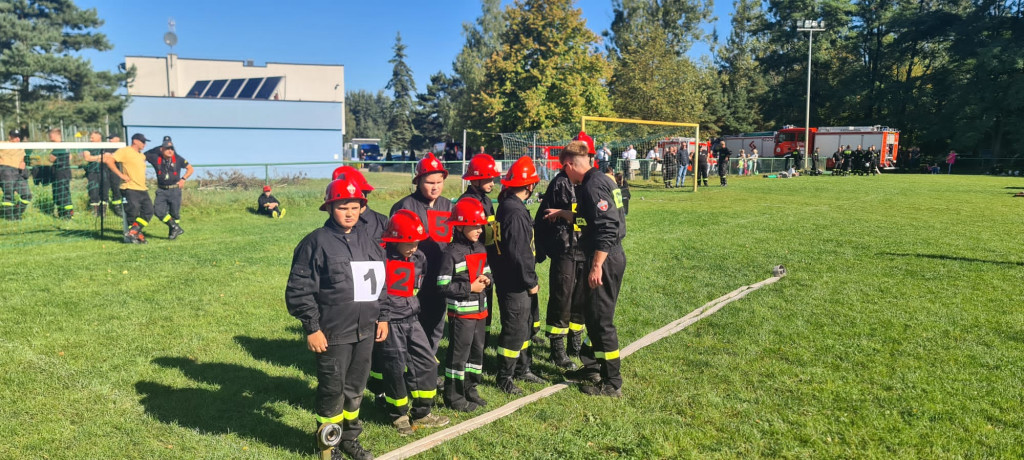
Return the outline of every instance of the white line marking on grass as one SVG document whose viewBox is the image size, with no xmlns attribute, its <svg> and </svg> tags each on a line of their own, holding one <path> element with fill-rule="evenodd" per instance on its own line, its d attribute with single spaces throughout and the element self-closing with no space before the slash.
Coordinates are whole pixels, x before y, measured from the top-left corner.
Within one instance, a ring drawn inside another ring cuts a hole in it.
<svg viewBox="0 0 1024 460">
<path fill-rule="evenodd" d="M 537 392 L 510 402 L 498 408 L 467 420 L 444 430 L 437 432 L 380 456 L 378 460 L 404 459 L 424 452 L 446 441 L 479 428 L 513 413 L 526 405 L 554 394 L 569 387 L 570 382 L 562 382 L 547 387 Z M 661 339 L 670 336 L 711 315 L 729 303 L 733 302 L 762 287 L 775 283 L 786 274 L 782 273 L 752 285 L 743 286 L 700 307 L 683 317 L 631 343 L 620 352 L 620 360 Z"/>
</svg>

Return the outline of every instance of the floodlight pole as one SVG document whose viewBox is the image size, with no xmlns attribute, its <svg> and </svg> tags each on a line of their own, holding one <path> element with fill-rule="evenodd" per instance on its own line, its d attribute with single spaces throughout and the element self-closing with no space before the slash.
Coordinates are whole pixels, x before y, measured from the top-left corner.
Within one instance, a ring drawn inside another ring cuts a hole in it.
<svg viewBox="0 0 1024 460">
<path fill-rule="evenodd" d="M 808 49 L 807 82 L 806 110 L 805 115 L 804 160 L 803 165 L 809 165 L 810 146 L 809 137 L 809 119 L 810 107 L 811 85 L 813 33 L 814 31 L 825 32 L 824 21 L 820 20 L 804 20 L 802 21 L 797 21 L 797 31 L 801 32 L 805 31 L 809 33 Z"/>
</svg>

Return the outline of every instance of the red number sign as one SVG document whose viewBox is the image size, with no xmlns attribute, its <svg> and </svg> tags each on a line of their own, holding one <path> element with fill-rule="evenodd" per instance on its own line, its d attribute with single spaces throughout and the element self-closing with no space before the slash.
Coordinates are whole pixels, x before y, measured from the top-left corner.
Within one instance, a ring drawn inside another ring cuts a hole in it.
<svg viewBox="0 0 1024 460">
<path fill-rule="evenodd" d="M 432 240 L 438 242 L 447 243 L 451 241 L 451 227 L 446 223 L 450 215 L 450 211 L 445 211 L 427 210 L 428 228 L 428 232 Z"/>
<path fill-rule="evenodd" d="M 387 265 L 386 282 L 388 294 L 403 297 L 411 297 L 414 292 L 414 274 L 415 268 L 413 262 L 394 260 L 388 260 Z"/>
<path fill-rule="evenodd" d="M 486 253 L 476 253 L 466 255 L 467 268 L 469 276 L 469 279 L 471 283 L 477 279 L 477 277 L 483 274 L 484 267 L 486 264 Z"/>
</svg>

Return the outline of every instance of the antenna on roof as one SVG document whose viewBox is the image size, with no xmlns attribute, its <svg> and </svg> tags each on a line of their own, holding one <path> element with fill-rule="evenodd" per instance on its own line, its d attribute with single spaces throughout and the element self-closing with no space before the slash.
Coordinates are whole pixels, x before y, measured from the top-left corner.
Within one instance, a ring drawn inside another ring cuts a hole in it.
<svg viewBox="0 0 1024 460">
<path fill-rule="evenodd" d="M 163 39 L 164 43 L 170 47 L 173 53 L 173 48 L 177 43 L 178 40 L 175 31 L 175 22 L 173 18 L 170 18 L 168 22 L 168 32 L 164 33 Z"/>
</svg>

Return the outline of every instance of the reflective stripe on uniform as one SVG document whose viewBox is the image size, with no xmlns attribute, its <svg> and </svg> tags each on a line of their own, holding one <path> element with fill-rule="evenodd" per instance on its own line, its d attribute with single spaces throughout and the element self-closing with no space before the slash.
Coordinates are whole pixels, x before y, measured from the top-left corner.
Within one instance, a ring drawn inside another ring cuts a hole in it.
<svg viewBox="0 0 1024 460">
<path fill-rule="evenodd" d="M 535 321 L 532 326 L 535 328 L 539 328 L 541 324 L 540 323 L 539 321 Z"/>
<path fill-rule="evenodd" d="M 382 373 L 378 372 L 371 371 L 370 374 L 370 378 L 373 379 L 381 380 L 384 378 L 383 377 Z"/>
<path fill-rule="evenodd" d="M 411 396 L 415 399 L 431 399 L 435 397 L 437 392 L 435 388 L 434 390 L 424 391 L 415 390 L 411 391 Z"/>
<path fill-rule="evenodd" d="M 524 350 L 528 349 L 530 346 L 531 342 L 532 341 L 528 340 L 524 342 L 521 349 Z"/>
<path fill-rule="evenodd" d="M 510 350 L 502 347 L 498 347 L 498 353 L 503 356 L 509 358 L 518 358 L 520 354 L 520 350 Z"/>
<path fill-rule="evenodd" d="M 457 370 L 446 368 L 445 371 L 445 377 L 457 380 L 464 380 L 464 371 Z"/>
<path fill-rule="evenodd" d="M 455 265 L 455 273 L 459 273 L 467 270 L 467 263 L 465 262 L 460 262 Z"/>
<path fill-rule="evenodd" d="M 618 349 L 612 351 L 606 352 L 594 351 L 594 358 L 599 359 L 610 360 L 619 358 L 620 353 Z"/>
<path fill-rule="evenodd" d="M 115 205 L 120 205 L 124 202 L 121 200 L 114 200 L 110 202 L 110 204 Z"/>
<path fill-rule="evenodd" d="M 316 419 L 319 423 L 324 424 L 333 423 L 337 423 L 341 422 L 344 418 L 344 412 L 332 417 L 317 416 Z"/>
<path fill-rule="evenodd" d="M 397 400 L 387 396 L 385 396 L 386 402 L 393 405 L 397 407 L 401 407 L 407 405 L 409 401 L 407 396 Z"/>
<path fill-rule="evenodd" d="M 171 220 L 171 218 L 170 214 L 168 214 L 161 220 L 165 223 Z"/>
<path fill-rule="evenodd" d="M 583 330 L 584 329 L 584 325 L 571 322 L 569 324 L 569 330 L 574 332 L 578 332 Z"/>
<path fill-rule="evenodd" d="M 465 372 L 467 372 L 477 374 L 482 374 L 482 365 L 478 364 L 467 363 L 466 365 Z"/>
<path fill-rule="evenodd" d="M 73 209 L 73 205 L 66 205 L 62 207 L 66 210 L 71 210 Z"/>
<path fill-rule="evenodd" d="M 358 418 L 359 414 L 359 409 L 355 409 L 357 410 L 351 412 L 343 410 L 342 415 L 344 419 L 348 421 L 355 420 Z"/>
<path fill-rule="evenodd" d="M 452 279 L 452 276 L 438 276 L 437 281 L 437 285 L 440 286 L 451 284 L 450 283 Z"/>
<path fill-rule="evenodd" d="M 148 222 L 140 217 L 138 217 L 137 219 L 136 217 L 136 222 L 143 226 L 147 226 L 148 224 Z"/>
<path fill-rule="evenodd" d="M 568 333 L 569 329 L 567 328 L 563 328 L 547 325 L 545 325 L 541 328 L 547 333 L 555 335 L 564 335 Z"/>
</svg>

